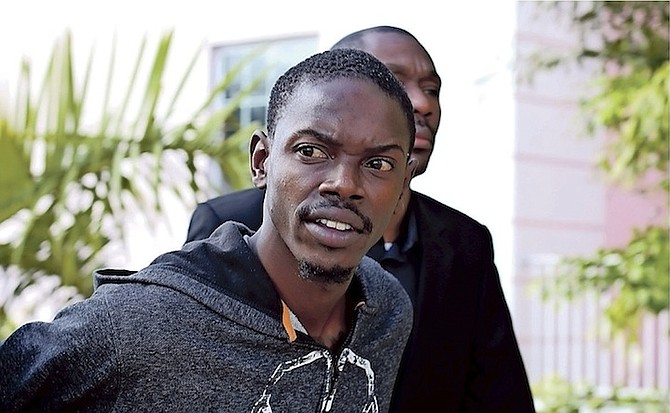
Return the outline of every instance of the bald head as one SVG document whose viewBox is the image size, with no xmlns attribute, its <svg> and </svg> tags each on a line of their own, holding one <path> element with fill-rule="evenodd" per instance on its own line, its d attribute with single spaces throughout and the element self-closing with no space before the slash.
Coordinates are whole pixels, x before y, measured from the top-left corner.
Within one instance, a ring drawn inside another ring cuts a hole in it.
<svg viewBox="0 0 670 413">
<path fill-rule="evenodd" d="M 417 161 L 416 175 L 423 173 L 426 169 L 434 148 L 435 139 L 441 116 L 441 108 L 439 100 L 439 94 L 441 87 L 441 80 L 435 68 L 434 62 L 427 51 L 414 35 L 403 29 L 391 26 L 376 26 L 354 32 L 344 37 L 333 45 L 331 49 L 356 49 L 365 51 L 373 55 L 389 68 L 403 85 L 412 103 L 416 129 L 416 139 L 412 155 Z"/>
</svg>

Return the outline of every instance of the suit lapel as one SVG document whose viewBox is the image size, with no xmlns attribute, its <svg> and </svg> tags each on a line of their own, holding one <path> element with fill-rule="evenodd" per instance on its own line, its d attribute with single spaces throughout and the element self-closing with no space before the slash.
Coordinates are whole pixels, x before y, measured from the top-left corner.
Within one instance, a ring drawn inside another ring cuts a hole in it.
<svg viewBox="0 0 670 413">
<path fill-rule="evenodd" d="M 412 197 L 413 208 L 416 212 L 417 225 L 419 233 L 419 242 L 421 250 L 421 263 L 417 287 L 418 295 L 417 306 L 423 307 L 417 314 L 431 314 L 431 310 L 440 307 L 438 302 L 446 298 L 443 293 L 451 277 L 454 257 L 454 252 L 448 231 L 450 223 L 445 221 L 444 213 L 440 217 L 439 211 L 432 207 L 430 200 L 426 199 L 423 195 L 413 192 Z"/>
</svg>

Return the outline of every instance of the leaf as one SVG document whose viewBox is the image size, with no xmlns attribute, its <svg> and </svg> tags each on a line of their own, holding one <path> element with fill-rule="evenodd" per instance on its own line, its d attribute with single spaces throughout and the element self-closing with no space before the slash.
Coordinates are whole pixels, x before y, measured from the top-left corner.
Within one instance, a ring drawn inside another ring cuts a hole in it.
<svg viewBox="0 0 670 413">
<path fill-rule="evenodd" d="M 0 175 L 0 222 L 12 216 L 20 210 L 29 206 L 33 190 L 34 184 L 29 167 L 29 160 L 25 157 L 19 141 L 15 136 L 11 136 L 7 123 L 0 119 L 0 163 L 2 166 L 2 172 Z"/>
<path fill-rule="evenodd" d="M 242 96 L 238 96 L 231 105 L 213 113 L 209 107 L 220 88 L 209 95 L 193 114 L 180 122 L 171 118 L 200 50 L 194 56 L 161 116 L 157 109 L 166 93 L 162 80 L 167 69 L 172 32 L 163 35 L 157 44 L 146 79 L 141 76 L 148 55 L 146 38 L 140 42 L 136 59 L 130 62 L 132 73 L 127 84 L 120 85 L 116 75 L 116 40 L 112 49 L 103 88 L 95 87 L 92 70 L 93 50 L 89 54 L 83 75 L 76 70 L 70 34 L 66 31 L 54 44 L 42 83 L 33 87 L 30 64 L 23 62 L 20 67 L 20 81 L 15 104 L 0 116 L 0 221 L 13 220 L 20 228 L 6 244 L 0 245 L 0 267 L 14 265 L 22 271 L 22 288 L 32 284 L 45 273 L 60 276 L 62 284 L 75 286 L 85 297 L 92 292 L 91 272 L 95 267 L 110 265 L 109 248 L 124 242 L 123 224 L 131 208 L 137 207 L 151 224 L 166 217 L 157 195 L 164 190 L 172 191 L 183 202 L 191 202 L 203 189 L 196 177 L 195 156 L 205 156 L 217 161 L 224 172 L 224 176 L 238 186 L 248 185 L 247 144 L 253 125 L 246 125 L 230 140 L 219 139 L 221 124 L 234 110 Z M 86 97 L 88 89 L 105 91 L 102 107 L 92 108 Z M 81 128 L 83 113 L 99 114 L 99 119 L 86 122 L 94 124 L 92 136 Z M 175 164 L 168 161 L 171 157 L 185 160 L 182 174 L 174 174 Z M 120 107 L 112 107 L 111 102 L 114 93 L 121 95 Z M 4 322 L 4 310 L 0 306 L 0 325 Z M 248 93 L 256 85 L 250 84 L 242 93 Z M 225 82 L 231 82 L 233 78 L 229 73 Z M 31 97 L 37 90 L 37 100 Z"/>
</svg>

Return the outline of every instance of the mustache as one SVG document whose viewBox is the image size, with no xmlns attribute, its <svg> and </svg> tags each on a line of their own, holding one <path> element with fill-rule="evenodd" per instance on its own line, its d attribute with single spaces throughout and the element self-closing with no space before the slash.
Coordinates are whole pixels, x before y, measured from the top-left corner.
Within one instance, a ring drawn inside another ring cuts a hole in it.
<svg viewBox="0 0 670 413">
<path fill-rule="evenodd" d="M 325 208 L 335 208 L 346 209 L 353 212 L 361 219 L 363 226 L 362 230 L 356 230 L 361 233 L 371 233 L 373 229 L 373 225 L 371 219 L 362 213 L 357 206 L 352 203 L 340 200 L 336 200 L 324 200 L 312 205 L 306 205 L 299 208 L 297 212 L 298 217 L 302 220 L 306 220 L 311 215 L 315 213 L 320 209 Z"/>
<path fill-rule="evenodd" d="M 435 132 L 434 128 L 429 125 L 427 121 L 423 116 L 415 114 L 414 118 L 415 120 L 415 125 L 417 126 L 424 127 L 430 130 L 430 131 L 434 136 Z"/>
</svg>

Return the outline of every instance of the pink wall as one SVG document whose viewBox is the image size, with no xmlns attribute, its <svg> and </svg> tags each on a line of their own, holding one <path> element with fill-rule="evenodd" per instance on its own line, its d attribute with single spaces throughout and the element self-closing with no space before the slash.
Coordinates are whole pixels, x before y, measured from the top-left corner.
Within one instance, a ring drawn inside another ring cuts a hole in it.
<svg viewBox="0 0 670 413">
<path fill-rule="evenodd" d="M 668 221 L 664 195 L 642 195 L 613 186 L 595 164 L 605 141 L 604 136 L 584 137 L 584 121 L 580 119 L 579 100 L 586 92 L 590 73 L 594 68 L 587 65 L 537 73 L 532 83 L 518 83 L 515 95 L 515 200 L 513 220 L 515 273 L 514 277 L 515 299 L 512 311 L 516 329 L 531 383 L 555 374 L 572 381 L 603 385 L 668 388 L 668 314 L 645 320 L 641 329 L 641 341 L 638 348 L 627 349 L 620 340 L 611 341 L 602 314 L 611 298 L 604 294 L 593 294 L 581 300 L 556 306 L 541 299 L 539 288 L 554 275 L 555 264 L 563 256 L 589 256 L 599 248 L 624 246 L 630 239 L 632 228 Z M 546 12 L 537 14 L 538 8 L 536 2 L 517 2 L 516 46 L 519 60 L 536 50 L 559 54 L 570 49 L 577 39 L 560 17 Z"/>
<path fill-rule="evenodd" d="M 661 193 L 649 194 L 641 194 L 614 186 L 609 186 L 606 192 L 605 229 L 605 247 L 622 247 L 630 240 L 632 228 L 643 228 L 651 224 L 659 225 L 668 220 L 667 202 L 666 195 Z"/>
</svg>

